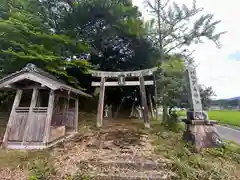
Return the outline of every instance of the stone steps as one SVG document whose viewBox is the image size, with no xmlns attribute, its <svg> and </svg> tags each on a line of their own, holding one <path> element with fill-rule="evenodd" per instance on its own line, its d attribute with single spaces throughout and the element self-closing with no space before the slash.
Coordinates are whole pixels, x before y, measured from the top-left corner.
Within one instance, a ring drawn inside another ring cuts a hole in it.
<svg viewBox="0 0 240 180">
<path fill-rule="evenodd" d="M 157 163 L 149 161 L 144 162 L 144 163 L 140 161 L 83 161 L 79 163 L 79 167 L 83 173 L 84 171 L 86 175 L 87 175 L 94 178 L 95 179 L 108 180 L 126 180 L 145 180 L 149 179 L 158 180 L 168 180 L 173 179 L 174 175 L 167 173 L 169 172 L 164 170 L 168 165 L 168 163 Z"/>
<path fill-rule="evenodd" d="M 169 164 L 165 162 L 162 162 L 161 164 L 153 162 L 145 162 L 143 163 L 139 161 L 140 162 L 130 161 L 82 161 L 81 163 L 89 165 L 87 166 L 90 167 L 95 167 L 112 168 L 125 168 L 133 170 L 142 170 L 140 169 L 149 170 L 160 170 L 168 166 Z"/>
<path fill-rule="evenodd" d="M 113 175 L 99 174 L 95 176 L 89 175 L 89 177 L 91 177 L 95 180 L 173 180 L 173 178 L 169 177 L 168 176 L 164 174 L 155 176 L 152 175 L 152 176 L 146 174 L 142 175 L 139 175 L 139 173 L 133 173 L 135 172 L 131 173 L 130 173 L 122 175 Z"/>
</svg>

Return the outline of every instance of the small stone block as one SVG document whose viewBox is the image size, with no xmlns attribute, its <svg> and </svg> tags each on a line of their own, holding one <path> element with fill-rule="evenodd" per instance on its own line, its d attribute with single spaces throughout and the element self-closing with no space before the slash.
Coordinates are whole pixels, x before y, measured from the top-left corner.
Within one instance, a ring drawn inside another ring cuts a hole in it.
<svg viewBox="0 0 240 180">
<path fill-rule="evenodd" d="M 195 125 L 212 125 L 217 124 L 217 121 L 213 120 L 192 120 L 191 119 L 190 124 Z"/>
</svg>

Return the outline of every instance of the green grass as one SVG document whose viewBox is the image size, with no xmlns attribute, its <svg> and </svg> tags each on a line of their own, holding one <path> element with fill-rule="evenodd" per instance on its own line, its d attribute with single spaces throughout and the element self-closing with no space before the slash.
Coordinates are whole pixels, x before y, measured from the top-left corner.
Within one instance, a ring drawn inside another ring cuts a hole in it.
<svg viewBox="0 0 240 180">
<path fill-rule="evenodd" d="M 168 168 L 177 174 L 177 179 L 182 180 L 200 180 L 198 179 L 207 180 L 235 180 L 239 179 L 240 175 L 240 146 L 235 144 L 231 142 L 226 142 L 225 147 L 223 148 L 210 149 L 206 149 L 200 153 L 194 153 L 193 147 L 182 139 L 182 131 L 172 131 L 156 122 L 155 123 L 151 132 L 153 135 L 155 150 L 156 153 L 169 159 L 173 162 Z"/>
<path fill-rule="evenodd" d="M 211 149 L 205 150 L 198 154 L 194 153 L 194 150 L 191 145 L 182 140 L 183 127 L 180 123 L 175 126 L 165 126 L 158 121 L 152 121 L 151 129 L 141 129 L 143 123 L 140 121 L 136 121 L 140 123 L 136 125 L 138 130 L 149 134 L 152 139 L 156 154 L 162 157 L 163 156 L 172 161 L 166 168 L 176 173 L 178 180 L 196 180 L 200 179 L 205 180 L 237 180 L 240 176 L 240 146 L 233 143 L 227 142 L 225 148 Z M 55 172 L 53 164 L 54 159 L 54 155 L 50 149 L 42 151 L 29 151 L 7 150 L 0 149 L 0 169 L 9 168 L 19 168 L 23 173 L 27 170 L 27 177 L 37 177 L 38 180 L 54 176 L 56 172 Z M 88 118 L 84 118 L 85 120 L 80 121 L 79 130 L 82 135 L 95 129 L 95 116 Z M 85 179 L 87 178 L 77 177 L 74 179 Z M 32 178 L 31 180 L 36 180 L 36 178 Z"/>
<path fill-rule="evenodd" d="M 220 111 L 210 111 L 209 114 L 209 119 L 213 120 L 217 120 L 219 123 L 231 125 L 240 127 L 240 111 L 228 110 L 222 110 Z"/>
<path fill-rule="evenodd" d="M 229 125 L 240 127 L 240 111 L 232 110 L 218 110 L 214 111 L 209 111 L 208 113 L 210 121 L 211 120 L 217 120 L 220 124 L 224 124 Z M 184 111 L 179 111 L 178 114 L 180 116 L 186 116 L 186 112 Z"/>
</svg>

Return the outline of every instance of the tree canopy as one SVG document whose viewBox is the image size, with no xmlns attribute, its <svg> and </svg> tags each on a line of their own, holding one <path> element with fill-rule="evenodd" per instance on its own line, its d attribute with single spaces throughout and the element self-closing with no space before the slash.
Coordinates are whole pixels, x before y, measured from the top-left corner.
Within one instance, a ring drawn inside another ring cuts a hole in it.
<svg viewBox="0 0 240 180">
<path fill-rule="evenodd" d="M 55 34 L 52 30 L 43 20 L 38 14 L 39 6 L 37 6 L 37 1 L 22 1 L 6 1 L 5 12 L 1 17 L 0 24 L 0 39 L 1 41 L 0 46 L 1 50 L 0 55 L 0 67 L 2 76 L 16 71 L 20 69 L 28 63 L 32 63 L 57 75 L 64 79 L 68 82 L 75 86 L 78 86 L 78 82 L 75 77 L 69 76 L 66 71 L 67 68 L 78 67 L 83 71 L 87 71 L 89 64 L 86 60 L 77 58 L 77 59 L 72 58 L 74 54 L 87 53 L 89 48 L 85 42 L 79 42 L 70 38 L 65 34 Z M 33 7 L 34 6 L 36 11 L 29 10 L 29 6 Z"/>
<path fill-rule="evenodd" d="M 161 95 L 163 100 L 168 106 L 177 105 L 184 103 L 182 98 L 186 92 L 184 77 L 186 54 L 189 45 L 193 43 L 201 43 L 204 37 L 211 40 L 219 46 L 219 38 L 224 33 L 216 31 L 216 25 L 221 21 L 213 21 L 213 15 L 209 14 L 204 14 L 198 18 L 191 28 L 188 23 L 191 18 L 200 13 L 202 9 L 194 7 L 190 8 L 184 5 L 181 7 L 176 4 L 162 4 L 159 0 L 155 0 L 155 4 L 151 4 L 150 0 L 146 2 L 155 18 L 148 22 L 144 22 L 141 13 L 136 6 L 133 5 L 131 0 L 1 0 L 0 5 L 0 75 L 1 77 L 20 69 L 28 63 L 33 63 L 42 68 L 58 76 L 74 87 L 79 87 L 90 88 L 89 84 L 85 83 L 81 84 L 84 80 L 89 82 L 86 74 L 90 68 L 111 71 L 117 71 L 136 70 L 154 67 L 158 65 L 165 71 L 160 72 L 161 84 Z M 128 96 L 133 89 L 129 88 L 121 95 Z M 123 91 L 120 88 L 119 93 Z M 177 50 L 178 54 L 174 51 Z"/>
</svg>

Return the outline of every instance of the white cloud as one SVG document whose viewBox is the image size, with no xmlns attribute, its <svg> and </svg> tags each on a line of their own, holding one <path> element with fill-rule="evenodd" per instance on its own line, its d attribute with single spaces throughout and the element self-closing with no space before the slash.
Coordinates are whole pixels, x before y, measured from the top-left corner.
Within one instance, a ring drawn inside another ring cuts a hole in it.
<svg viewBox="0 0 240 180">
<path fill-rule="evenodd" d="M 224 31 L 228 31 L 221 39 L 222 48 L 218 50 L 213 43 L 208 41 L 203 44 L 195 45 L 194 48 L 196 51 L 193 55 L 198 65 L 197 72 L 198 77 L 200 83 L 208 86 L 212 86 L 216 93 L 218 98 L 224 98 L 236 96 L 240 96 L 240 61 L 234 61 L 228 57 L 235 52 L 240 50 L 239 44 L 240 36 L 240 25 L 238 25 L 237 21 L 240 16 L 239 5 L 240 7 L 240 1 L 238 0 L 221 1 L 217 0 L 198 0 L 197 3 L 197 7 L 203 7 L 205 12 L 210 13 L 214 13 L 216 20 L 222 20 L 221 24 L 218 25 L 219 32 Z M 133 3 L 139 7 L 140 11 L 142 11 L 145 19 L 149 18 L 146 8 L 142 5 L 142 0 L 133 0 Z M 192 5 L 192 0 L 178 0 L 177 3 L 184 3 L 188 5 Z"/>
</svg>

